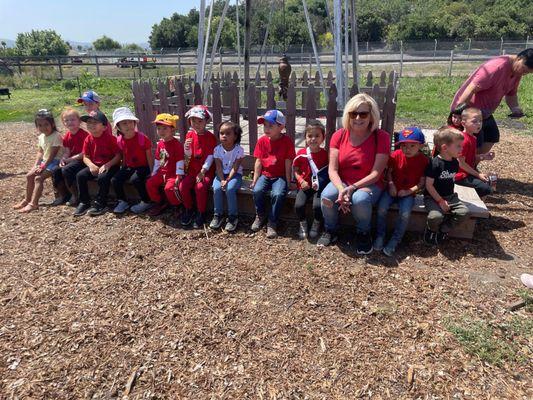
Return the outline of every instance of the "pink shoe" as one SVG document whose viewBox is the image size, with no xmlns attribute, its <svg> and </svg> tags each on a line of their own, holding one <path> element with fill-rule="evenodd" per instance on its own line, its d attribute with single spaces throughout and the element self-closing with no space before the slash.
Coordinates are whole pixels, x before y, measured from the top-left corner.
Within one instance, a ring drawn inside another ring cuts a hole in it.
<svg viewBox="0 0 533 400">
<path fill-rule="evenodd" d="M 533 275 L 524 273 L 520 277 L 521 282 L 527 287 L 531 289 L 533 289 Z"/>
</svg>

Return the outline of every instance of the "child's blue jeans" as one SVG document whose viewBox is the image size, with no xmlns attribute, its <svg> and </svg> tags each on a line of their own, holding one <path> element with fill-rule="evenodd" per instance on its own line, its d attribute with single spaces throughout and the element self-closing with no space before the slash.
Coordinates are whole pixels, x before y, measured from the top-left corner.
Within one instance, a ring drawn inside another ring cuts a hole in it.
<svg viewBox="0 0 533 400">
<path fill-rule="evenodd" d="M 355 191 L 352 195 L 351 203 L 351 211 L 356 223 L 356 232 L 362 234 L 369 233 L 371 228 L 372 212 L 372 207 L 379 199 L 382 189 L 374 184 L 366 188 L 370 191 L 360 189 Z M 324 225 L 327 232 L 334 233 L 338 230 L 338 221 L 339 207 L 336 202 L 339 193 L 338 190 L 331 181 L 324 189 L 321 196 L 322 200 L 326 199 L 331 201 L 331 206 L 326 205 L 323 200 L 321 207 L 324 219 Z"/>
<path fill-rule="evenodd" d="M 214 177 L 212 188 L 213 186 L 214 200 L 214 213 L 220 216 L 224 214 L 224 195 L 226 196 L 228 207 L 228 216 L 236 217 L 238 214 L 237 191 L 242 187 L 242 174 L 235 174 L 230 181 L 228 181 L 224 192 L 222 189 L 221 182 L 218 175 Z M 225 174 L 224 176 L 225 180 L 229 174 Z"/>
<path fill-rule="evenodd" d="M 377 216 L 377 225 L 376 229 L 377 237 L 384 237 L 386 232 L 386 219 L 389 208 L 394 203 L 398 203 L 398 215 L 395 224 L 393 233 L 389 243 L 396 247 L 401 241 L 408 226 L 409 221 L 413 205 L 415 200 L 415 196 L 393 197 L 386 191 L 384 191 L 378 203 Z"/>
<path fill-rule="evenodd" d="M 265 213 L 265 208 L 264 197 L 266 192 L 270 191 L 271 202 L 271 209 L 268 218 L 270 222 L 275 223 L 277 222 L 282 209 L 287 192 L 287 183 L 285 179 L 281 177 L 273 178 L 269 178 L 263 175 L 261 175 L 257 181 L 253 189 L 253 194 L 257 215 L 263 216 Z"/>
</svg>

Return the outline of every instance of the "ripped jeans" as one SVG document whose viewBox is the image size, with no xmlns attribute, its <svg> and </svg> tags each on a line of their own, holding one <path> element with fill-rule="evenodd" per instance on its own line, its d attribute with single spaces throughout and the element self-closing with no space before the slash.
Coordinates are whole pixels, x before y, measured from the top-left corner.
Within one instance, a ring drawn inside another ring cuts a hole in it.
<svg viewBox="0 0 533 400">
<path fill-rule="evenodd" d="M 386 219 L 388 211 L 391 205 L 396 202 L 398 205 L 398 214 L 396 219 L 393 233 L 389 243 L 392 247 L 396 247 L 401 241 L 408 226 L 411 213 L 415 198 L 414 196 L 396 197 L 392 197 L 386 190 L 382 195 L 378 204 L 377 219 L 376 236 L 384 238 L 386 231 Z"/>
<path fill-rule="evenodd" d="M 372 206 L 376 204 L 379 199 L 382 189 L 376 185 L 372 184 L 366 188 L 358 189 L 352 194 L 351 205 L 351 211 L 356 223 L 356 232 L 359 234 L 369 233 L 371 228 L 372 214 Z M 339 192 L 331 181 L 324 189 L 321 196 L 321 207 L 324 219 L 324 225 L 326 232 L 335 233 L 338 228 L 339 206 L 336 202 Z"/>
</svg>

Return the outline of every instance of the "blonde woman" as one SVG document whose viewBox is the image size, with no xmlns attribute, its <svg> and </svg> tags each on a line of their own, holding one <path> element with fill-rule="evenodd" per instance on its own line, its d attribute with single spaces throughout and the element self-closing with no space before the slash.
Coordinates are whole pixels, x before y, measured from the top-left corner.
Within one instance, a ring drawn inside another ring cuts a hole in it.
<svg viewBox="0 0 533 400">
<path fill-rule="evenodd" d="M 383 181 L 383 172 L 387 164 L 390 150 L 390 141 L 389 134 L 383 130 L 379 129 L 380 115 L 378 106 L 373 98 L 365 94 L 358 94 L 351 98 L 345 106 L 342 119 L 343 127 L 334 133 L 330 142 L 329 159 L 329 174 L 330 182 L 322 192 L 321 205 L 324 221 L 325 231 L 317 243 L 318 246 L 327 246 L 337 240 L 336 236 L 339 210 L 345 213 L 351 212 L 356 222 L 357 254 L 370 254 L 373 249 L 370 231 L 371 227 L 372 207 L 378 201 L 384 186 Z"/>
</svg>

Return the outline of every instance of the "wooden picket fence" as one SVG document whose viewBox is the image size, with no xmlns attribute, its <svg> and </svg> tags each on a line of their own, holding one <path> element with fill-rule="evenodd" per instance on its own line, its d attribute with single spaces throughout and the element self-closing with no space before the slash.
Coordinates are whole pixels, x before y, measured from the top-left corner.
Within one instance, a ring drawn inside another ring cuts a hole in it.
<svg viewBox="0 0 533 400">
<path fill-rule="evenodd" d="M 178 129 L 182 142 L 189 127 L 185 117 L 187 110 L 196 104 L 206 104 L 213 114 L 213 131 L 218 136 L 218 126 L 224 120 L 230 120 L 240 124 L 243 119 L 247 120 L 247 131 L 249 146 L 249 154 L 253 153 L 258 137 L 257 117 L 270 109 L 278 108 L 286 115 L 286 131 L 294 142 L 296 138 L 296 118 L 314 119 L 319 118 L 326 120 L 327 145 L 332 134 L 337 128 L 337 118 L 342 116 L 343 105 L 337 104 L 337 89 L 332 71 L 325 78 L 325 89 L 321 86 L 318 72 L 311 80 L 306 71 L 299 79 L 294 72 L 290 77 L 287 102 L 276 102 L 277 88 L 270 71 L 265 78 L 257 74 L 244 94 L 244 85 L 235 71 L 233 75 L 227 73 L 222 76 L 218 75 L 212 77 L 207 91 L 204 95 L 200 84 L 196 83 L 192 77 L 188 77 L 138 81 L 134 81 L 132 85 L 136 115 L 140 119 L 139 128 L 155 142 L 157 138 L 155 128 L 152 122 L 158 113 L 168 112 L 179 116 Z M 398 80 L 398 76 L 394 71 L 387 75 L 384 71 L 379 75 L 378 82 L 374 83 L 374 77 L 371 71 L 366 77 L 365 85 L 360 88 L 352 86 L 349 91 L 350 96 L 363 92 L 372 96 L 379 105 L 381 114 L 381 128 L 392 134 L 394 129 Z"/>
</svg>

